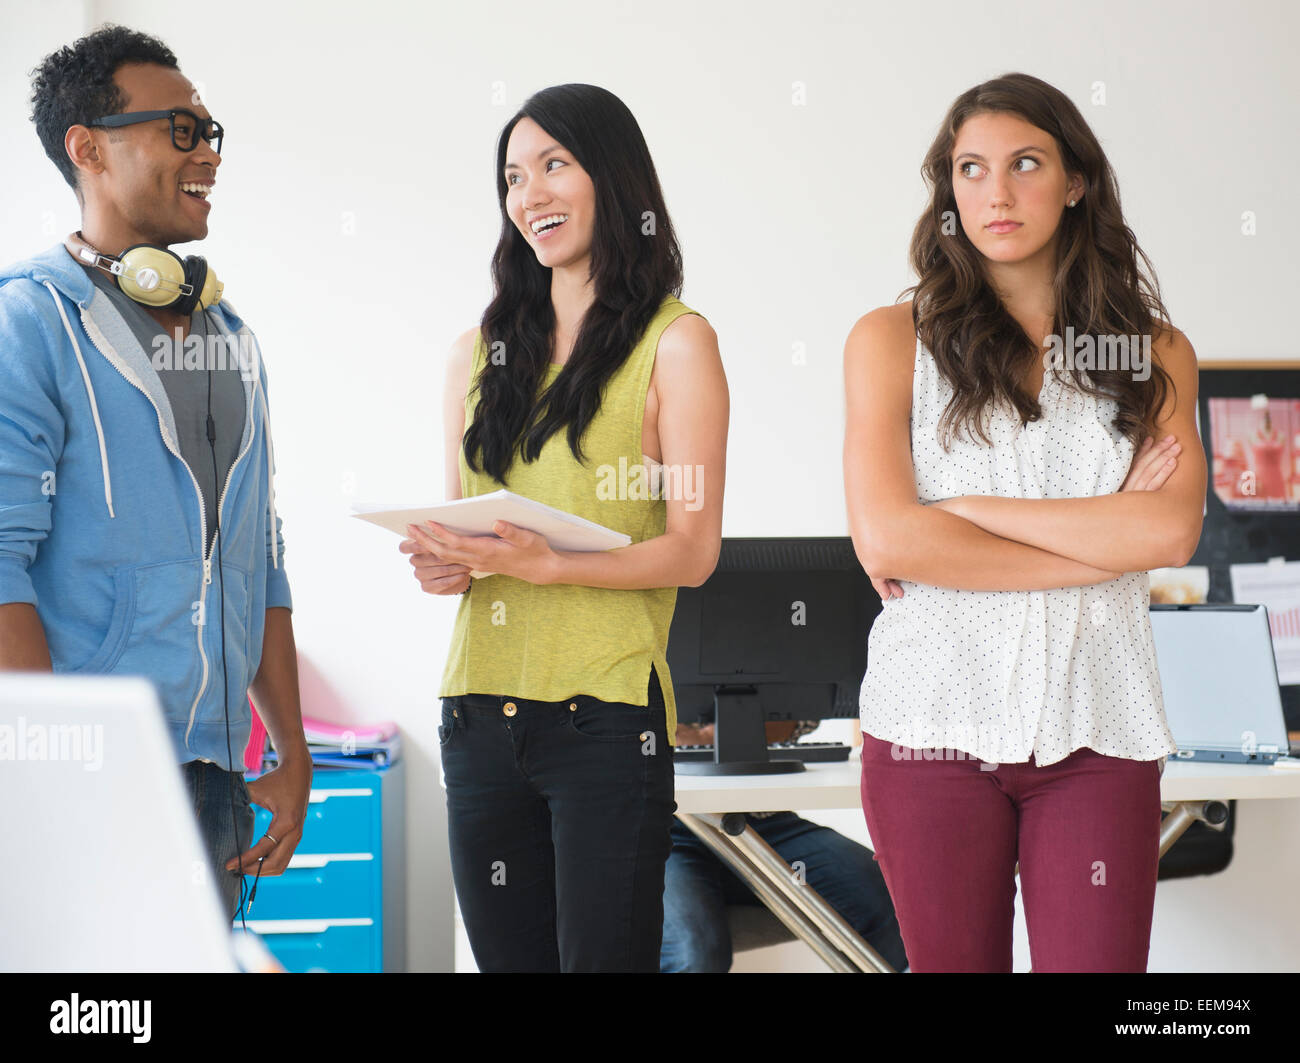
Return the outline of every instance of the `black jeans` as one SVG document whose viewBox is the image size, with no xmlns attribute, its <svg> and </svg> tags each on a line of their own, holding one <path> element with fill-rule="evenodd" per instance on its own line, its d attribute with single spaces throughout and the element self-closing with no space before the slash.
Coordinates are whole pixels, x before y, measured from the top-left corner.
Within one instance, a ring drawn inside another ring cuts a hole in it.
<svg viewBox="0 0 1300 1063">
<path fill-rule="evenodd" d="M 480 693 L 444 698 L 439 733 L 446 789 L 453 880 L 475 959 L 481 971 L 577 972 L 658 971 L 662 935 L 665 866 L 672 846 L 670 830 L 675 810 L 673 765 L 662 692 L 651 668 L 648 706 L 602 701 L 584 694 L 556 703 Z"/>
<path fill-rule="evenodd" d="M 228 772 L 213 763 L 196 760 L 181 764 L 181 772 L 197 818 L 201 835 L 216 881 L 225 915 L 233 919 L 238 913 L 241 888 L 241 877 L 238 871 L 225 871 L 225 862 L 251 847 L 255 817 L 242 771 Z M 255 874 L 257 864 L 245 864 L 246 870 Z"/>
</svg>

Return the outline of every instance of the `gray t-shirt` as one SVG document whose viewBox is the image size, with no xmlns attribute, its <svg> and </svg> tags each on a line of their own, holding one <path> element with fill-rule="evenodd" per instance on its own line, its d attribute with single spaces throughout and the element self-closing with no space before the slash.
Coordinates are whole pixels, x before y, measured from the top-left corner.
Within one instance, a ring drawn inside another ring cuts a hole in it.
<svg viewBox="0 0 1300 1063">
<path fill-rule="evenodd" d="M 133 332 L 161 380 L 173 412 L 182 457 L 197 479 L 203 498 L 206 515 L 208 539 L 204 550 L 211 550 L 217 526 L 217 500 L 240 448 L 246 417 L 246 401 L 237 346 L 215 316 L 198 310 L 191 315 L 190 336 L 204 338 L 203 356 L 191 355 L 190 363 L 199 367 L 187 369 L 184 345 L 177 345 L 144 307 L 119 290 L 105 270 L 85 266 L 96 286 L 105 292 Z M 215 429 L 215 475 L 212 448 L 207 437 L 209 386 L 211 390 L 211 408 Z M 219 343 L 209 343 L 207 337 L 222 337 Z M 158 336 L 168 343 L 167 348 L 158 345 Z M 225 357 L 210 357 L 209 351 Z"/>
</svg>

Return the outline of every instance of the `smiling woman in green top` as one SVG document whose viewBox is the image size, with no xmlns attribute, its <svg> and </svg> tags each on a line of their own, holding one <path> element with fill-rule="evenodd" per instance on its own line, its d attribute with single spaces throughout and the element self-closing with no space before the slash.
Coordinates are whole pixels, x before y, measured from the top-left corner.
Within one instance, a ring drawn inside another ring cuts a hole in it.
<svg viewBox="0 0 1300 1063">
<path fill-rule="evenodd" d="M 494 296 L 478 327 L 465 333 L 451 350 L 444 409 L 448 498 L 468 497 L 504 488 L 628 534 L 629 547 L 588 553 L 552 550 L 542 536 L 501 523 L 497 537 L 460 537 L 435 524 L 417 528 L 402 545 L 425 592 L 462 596 L 443 678 L 441 741 L 454 883 L 480 970 L 657 971 L 662 933 L 664 869 L 671 847 L 675 703 L 665 653 L 677 586 L 699 586 L 713 572 L 719 551 L 729 397 L 715 334 L 704 318 L 681 302 L 682 258 L 645 141 L 632 113 L 612 93 L 586 84 L 547 88 L 528 99 L 500 135 L 496 165 L 503 230 L 493 258 Z"/>
</svg>

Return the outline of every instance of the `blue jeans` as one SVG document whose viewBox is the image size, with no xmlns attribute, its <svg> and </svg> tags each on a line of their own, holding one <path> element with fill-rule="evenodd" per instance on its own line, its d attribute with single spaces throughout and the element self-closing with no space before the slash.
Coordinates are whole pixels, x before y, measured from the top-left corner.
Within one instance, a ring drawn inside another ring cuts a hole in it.
<svg viewBox="0 0 1300 1063">
<path fill-rule="evenodd" d="M 226 862 L 251 846 L 255 815 L 252 808 L 246 783 L 241 772 L 227 772 L 216 764 L 195 760 L 181 765 L 181 772 L 194 808 L 205 849 L 217 883 L 223 910 L 233 920 L 239 909 L 241 877 L 238 871 L 225 871 L 224 866 Z"/>
<path fill-rule="evenodd" d="M 763 818 L 747 817 L 748 824 L 791 866 L 802 861 L 805 881 L 896 971 L 902 971 L 908 964 L 891 897 L 872 851 L 827 827 L 806 821 L 790 811 Z M 661 960 L 662 972 L 727 972 L 732 965 L 732 945 L 725 909 L 729 905 L 762 903 L 746 884 L 685 826 L 675 821 L 672 831 L 673 848 L 666 872 L 665 919 Z"/>
<path fill-rule="evenodd" d="M 446 789 L 449 843 L 454 884 L 472 950 L 480 971 L 657 972 L 663 927 L 664 868 L 671 848 L 670 828 L 675 810 L 673 765 L 662 692 L 651 668 L 647 706 L 604 701 L 582 694 L 558 703 L 479 693 L 443 698 L 439 734 Z"/>
</svg>

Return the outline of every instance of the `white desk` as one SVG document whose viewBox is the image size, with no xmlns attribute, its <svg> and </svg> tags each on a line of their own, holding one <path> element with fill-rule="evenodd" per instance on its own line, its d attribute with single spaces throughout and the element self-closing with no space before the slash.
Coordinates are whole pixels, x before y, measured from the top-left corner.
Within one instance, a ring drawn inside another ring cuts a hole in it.
<svg viewBox="0 0 1300 1063">
<path fill-rule="evenodd" d="M 801 880 L 742 818 L 723 819 L 729 813 L 769 811 L 860 808 L 860 758 L 856 750 L 847 762 L 808 764 L 806 772 L 772 776 L 675 776 L 675 792 L 679 819 L 741 877 L 786 927 L 808 944 L 835 971 L 889 972 L 893 969 L 808 885 Z M 1198 819 L 1217 829 L 1223 829 L 1215 803 L 1233 799 L 1300 798 L 1300 768 L 1169 761 L 1161 778 L 1162 807 L 1169 813 L 1161 825 L 1160 856 Z"/>
</svg>

